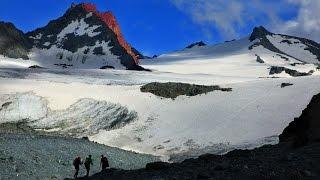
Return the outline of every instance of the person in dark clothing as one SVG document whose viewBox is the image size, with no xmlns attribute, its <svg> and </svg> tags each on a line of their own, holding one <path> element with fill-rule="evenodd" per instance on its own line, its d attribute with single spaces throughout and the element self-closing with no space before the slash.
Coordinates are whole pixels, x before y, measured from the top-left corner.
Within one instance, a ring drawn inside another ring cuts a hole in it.
<svg viewBox="0 0 320 180">
<path fill-rule="evenodd" d="M 73 163 L 75 169 L 74 178 L 78 178 L 77 177 L 79 173 L 80 165 L 82 164 L 81 159 L 79 156 L 75 158 L 73 162 Z"/>
<path fill-rule="evenodd" d="M 107 157 L 106 157 L 103 155 L 101 155 L 101 162 L 100 160 L 101 171 L 107 170 L 106 169 L 108 166 L 109 168 L 109 165 Z"/>
<path fill-rule="evenodd" d="M 87 171 L 86 177 L 87 176 L 88 178 L 89 174 L 91 165 L 93 165 L 92 156 L 90 155 L 85 159 L 85 163 L 84 164 Z"/>
</svg>

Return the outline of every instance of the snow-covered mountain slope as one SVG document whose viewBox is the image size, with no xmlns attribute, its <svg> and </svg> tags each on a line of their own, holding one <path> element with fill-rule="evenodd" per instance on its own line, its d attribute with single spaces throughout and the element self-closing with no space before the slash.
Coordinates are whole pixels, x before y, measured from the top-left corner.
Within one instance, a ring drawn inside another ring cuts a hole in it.
<svg viewBox="0 0 320 180">
<path fill-rule="evenodd" d="M 270 73 L 272 67 L 283 67 L 287 69 L 299 72 L 312 74 L 316 69 L 317 65 L 313 65 L 320 63 L 318 55 L 320 52 L 320 45 L 313 41 L 295 37 L 270 33 L 262 27 L 254 29 L 250 37 L 243 38 L 243 39 L 226 42 L 221 44 L 205 46 L 196 46 L 178 51 L 162 55 L 157 58 L 142 60 L 142 65 L 147 68 L 160 71 L 172 72 L 185 74 L 192 73 L 198 74 L 197 73 L 218 75 L 231 76 L 237 75 L 243 77 L 262 77 L 275 76 L 280 77 L 293 75 L 292 73 L 282 72 L 284 73 L 274 74 Z"/>
</svg>

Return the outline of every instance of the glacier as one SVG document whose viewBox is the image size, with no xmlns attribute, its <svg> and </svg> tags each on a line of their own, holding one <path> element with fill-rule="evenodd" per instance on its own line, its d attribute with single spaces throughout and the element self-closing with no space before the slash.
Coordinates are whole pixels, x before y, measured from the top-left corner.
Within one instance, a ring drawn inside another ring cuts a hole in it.
<svg viewBox="0 0 320 180">
<path fill-rule="evenodd" d="M 5 123 L 22 122 L 33 128 L 38 130 L 42 129 L 50 132 L 55 131 L 77 137 L 82 137 L 95 134 L 101 130 L 107 130 L 120 128 L 137 119 L 137 113 L 133 111 L 129 111 L 126 107 L 121 106 L 120 104 L 110 103 L 103 101 L 99 101 L 91 99 L 81 99 L 66 109 L 60 110 L 51 110 L 48 106 L 48 101 L 44 98 L 36 95 L 30 92 L 24 93 L 9 94 L 0 96 L 0 102 L 2 103 L 0 111 L 0 123 Z"/>
</svg>

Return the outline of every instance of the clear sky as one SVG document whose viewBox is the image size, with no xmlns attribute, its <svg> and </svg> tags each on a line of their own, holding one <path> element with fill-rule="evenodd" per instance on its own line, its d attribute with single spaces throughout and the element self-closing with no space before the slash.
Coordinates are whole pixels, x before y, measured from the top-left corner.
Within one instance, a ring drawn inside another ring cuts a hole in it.
<svg viewBox="0 0 320 180">
<path fill-rule="evenodd" d="M 251 33 L 253 27 L 260 25 L 264 26 L 272 32 L 285 33 L 305 37 L 320 41 L 320 0 L 89 0 L 85 1 L 77 0 L 1 0 L 0 13 L 0 21 L 11 21 L 20 29 L 26 32 L 45 25 L 51 20 L 63 15 L 67 8 L 69 8 L 72 2 L 91 2 L 97 5 L 98 10 L 103 11 L 111 10 L 114 13 L 121 27 L 123 34 L 128 42 L 142 52 L 148 55 L 159 54 L 183 48 L 193 42 L 202 40 L 207 43 L 212 44 L 246 36 Z"/>
</svg>

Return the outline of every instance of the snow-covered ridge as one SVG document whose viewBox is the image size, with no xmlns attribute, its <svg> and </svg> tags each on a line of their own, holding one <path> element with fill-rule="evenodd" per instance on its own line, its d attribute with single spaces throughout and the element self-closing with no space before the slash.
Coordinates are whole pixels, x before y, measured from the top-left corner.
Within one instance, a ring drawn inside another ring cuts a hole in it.
<svg viewBox="0 0 320 180">
<path fill-rule="evenodd" d="M 151 59 L 146 59 L 142 61 L 142 65 L 147 68 L 152 70 L 187 74 L 191 73 L 198 74 L 208 74 L 230 76 L 234 75 L 246 77 L 254 77 L 258 78 L 265 77 L 289 77 L 292 75 L 285 73 L 275 75 L 270 72 L 272 67 L 282 67 L 302 73 L 319 74 L 317 67 L 320 62 L 319 57 L 316 55 L 317 51 L 320 55 L 320 45 L 315 42 L 301 38 L 296 38 L 291 36 L 279 35 L 268 32 L 264 27 L 259 27 L 254 29 L 254 30 L 250 37 L 243 38 L 238 40 L 234 40 L 215 45 L 197 46 L 161 55 L 157 58 Z"/>
<path fill-rule="evenodd" d="M 271 43 L 281 51 L 287 54 L 289 54 L 293 57 L 294 57 L 303 62 L 310 63 L 319 63 L 319 60 L 318 60 L 316 55 L 312 54 L 311 52 L 307 50 L 308 46 L 307 46 L 298 39 L 287 37 L 286 37 L 279 35 L 268 35 L 267 38 Z"/>
<path fill-rule="evenodd" d="M 272 51 L 261 45 L 249 49 L 255 42 L 251 42 L 248 37 L 243 39 L 215 45 L 210 45 L 199 47 L 195 47 L 162 55 L 154 59 L 147 59 L 140 61 L 143 67 L 157 71 L 161 71 L 185 74 L 207 74 L 219 76 L 228 76 L 251 77 L 259 78 L 264 77 L 289 77 L 291 76 L 285 73 L 284 74 L 270 75 L 270 68 L 273 66 L 285 67 L 300 72 L 313 72 L 314 74 L 318 74 L 317 65 L 311 64 L 306 64 L 290 56 Z M 258 57 L 263 60 L 263 63 L 256 62 Z"/>
</svg>

